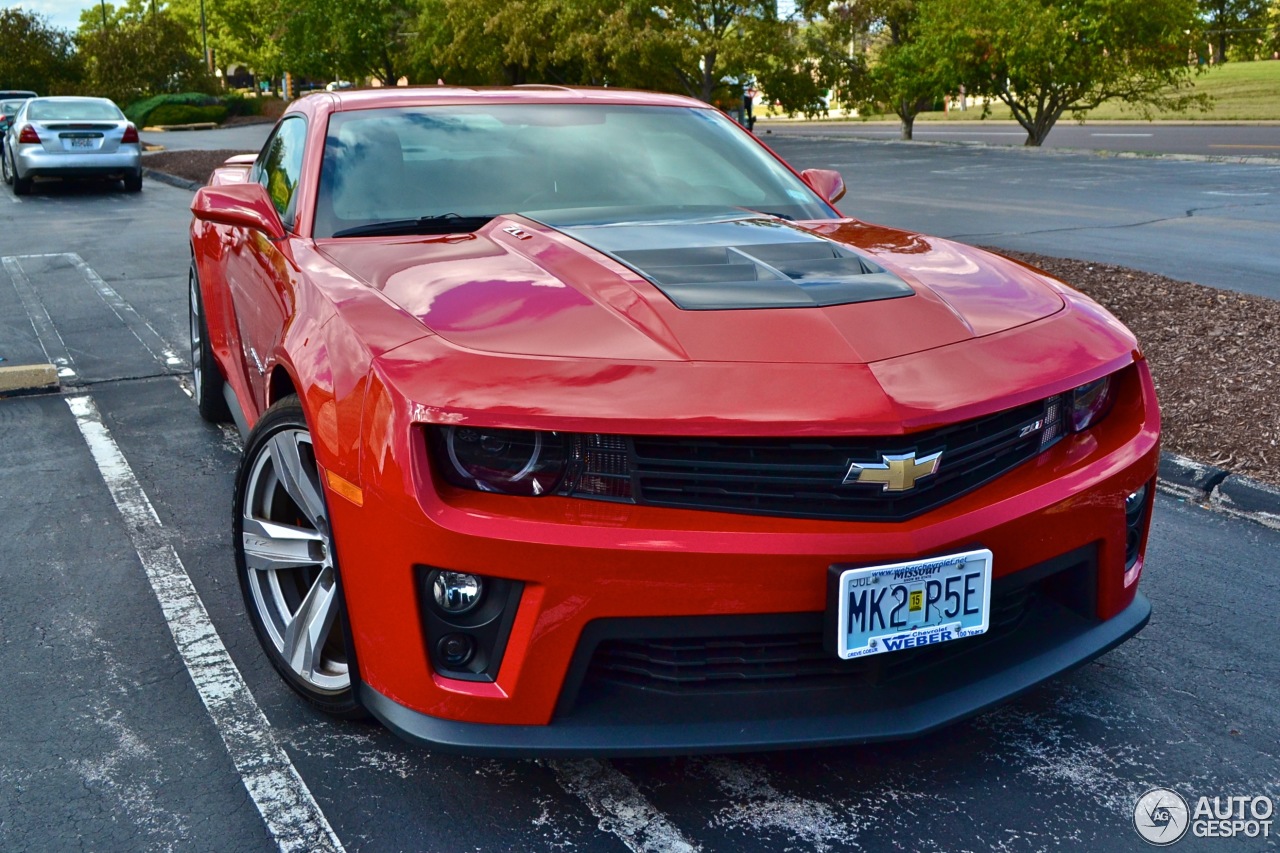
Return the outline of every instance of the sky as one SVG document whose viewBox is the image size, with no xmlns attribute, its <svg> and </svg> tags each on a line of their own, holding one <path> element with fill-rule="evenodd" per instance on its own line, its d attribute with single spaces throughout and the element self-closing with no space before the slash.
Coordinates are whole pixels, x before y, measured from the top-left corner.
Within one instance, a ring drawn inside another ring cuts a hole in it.
<svg viewBox="0 0 1280 853">
<path fill-rule="evenodd" d="M 78 29 L 81 10 L 97 3 L 84 2 L 86 0 L 23 0 L 19 3 L 5 3 L 9 7 L 20 7 L 29 12 L 33 12 L 46 17 L 53 26 L 63 29 L 74 30 Z"/>
</svg>

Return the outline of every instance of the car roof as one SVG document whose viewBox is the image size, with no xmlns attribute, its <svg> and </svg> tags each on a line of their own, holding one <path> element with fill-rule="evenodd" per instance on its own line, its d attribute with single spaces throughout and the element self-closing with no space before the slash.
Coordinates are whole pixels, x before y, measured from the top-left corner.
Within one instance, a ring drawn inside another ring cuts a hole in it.
<svg viewBox="0 0 1280 853">
<path fill-rule="evenodd" d="M 115 106 L 115 102 L 106 98 L 86 96 L 43 96 L 29 99 L 29 101 L 66 103 L 71 102 L 89 102 L 110 104 Z"/>
<path fill-rule="evenodd" d="M 571 87 L 538 84 L 512 87 L 468 87 L 446 86 L 407 88 L 393 87 L 325 92 L 314 96 L 334 98 L 336 110 L 354 110 L 384 107 L 424 106 L 447 104 L 454 105 L 473 103 L 603 103 L 612 104 L 709 108 L 706 103 L 689 97 L 628 89 Z"/>
</svg>

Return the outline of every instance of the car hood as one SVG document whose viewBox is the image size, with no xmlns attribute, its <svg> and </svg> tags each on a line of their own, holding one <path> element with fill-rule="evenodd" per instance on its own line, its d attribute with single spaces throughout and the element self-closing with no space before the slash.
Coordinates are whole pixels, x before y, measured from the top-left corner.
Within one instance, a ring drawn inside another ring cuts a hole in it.
<svg viewBox="0 0 1280 853">
<path fill-rule="evenodd" d="M 1064 308 L 1062 297 L 1042 276 L 1007 259 L 944 240 L 847 220 L 799 225 L 741 214 L 691 217 L 652 212 L 632 223 L 596 224 L 586 215 L 499 216 L 474 234 L 319 242 L 319 250 L 351 275 L 373 287 L 450 344 L 473 351 L 534 356 L 646 361 L 667 361 L 865 364 L 994 334 L 1044 318 Z"/>
</svg>

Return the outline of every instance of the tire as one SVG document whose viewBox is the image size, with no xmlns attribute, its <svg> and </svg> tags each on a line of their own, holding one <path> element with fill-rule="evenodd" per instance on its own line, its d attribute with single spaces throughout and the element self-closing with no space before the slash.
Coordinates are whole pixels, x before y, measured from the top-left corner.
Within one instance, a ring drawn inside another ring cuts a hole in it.
<svg viewBox="0 0 1280 853">
<path fill-rule="evenodd" d="M 11 173 L 13 193 L 17 196 L 23 196 L 31 194 L 33 180 L 29 178 L 23 178 L 18 175 L 16 168 L 16 163 L 11 163 Z"/>
<path fill-rule="evenodd" d="M 0 169 L 5 184 L 9 185 L 13 185 L 13 174 L 10 165 L 9 155 L 5 152 L 0 152 Z"/>
<path fill-rule="evenodd" d="M 226 382 L 214 357 L 208 338 L 208 328 L 204 313 L 197 269 L 193 258 L 189 271 L 189 329 L 193 385 L 193 395 L 202 418 L 213 423 L 223 423 L 231 420 L 231 413 L 223 394 Z"/>
<path fill-rule="evenodd" d="M 140 169 L 136 174 L 126 175 L 123 180 L 125 192 L 136 193 L 142 191 L 143 177 Z"/>
<path fill-rule="evenodd" d="M 367 717 L 353 690 L 355 668 L 327 509 L 307 423 L 298 397 L 292 394 L 267 409 L 250 434 L 237 477 L 233 521 L 237 570 L 247 612 L 269 661 L 291 687 L 319 711 L 349 720 Z"/>
</svg>

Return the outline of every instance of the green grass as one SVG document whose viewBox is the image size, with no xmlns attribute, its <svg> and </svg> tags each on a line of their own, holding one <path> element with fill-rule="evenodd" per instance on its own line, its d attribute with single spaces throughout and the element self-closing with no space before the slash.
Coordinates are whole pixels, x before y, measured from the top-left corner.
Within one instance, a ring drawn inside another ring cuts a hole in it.
<svg viewBox="0 0 1280 853">
<path fill-rule="evenodd" d="M 1206 70 L 1192 78 L 1195 92 L 1209 94 L 1214 100 L 1209 111 L 1192 110 L 1184 113 L 1170 112 L 1157 112 L 1150 117 L 1157 120 L 1280 120 L 1280 60 L 1248 62 L 1232 62 Z M 1117 102 L 1109 102 L 1090 112 L 1085 118 L 1092 121 L 1140 120 L 1144 118 L 1138 111 Z M 967 111 L 933 112 L 920 114 L 917 121 L 955 121 L 976 120 L 981 114 L 981 108 L 971 108 Z M 1007 107 L 997 103 L 992 105 L 989 120 L 1011 120 L 1012 116 Z M 896 119 L 894 115 L 866 116 L 870 119 Z M 1063 120 L 1070 121 L 1070 113 Z"/>
</svg>

